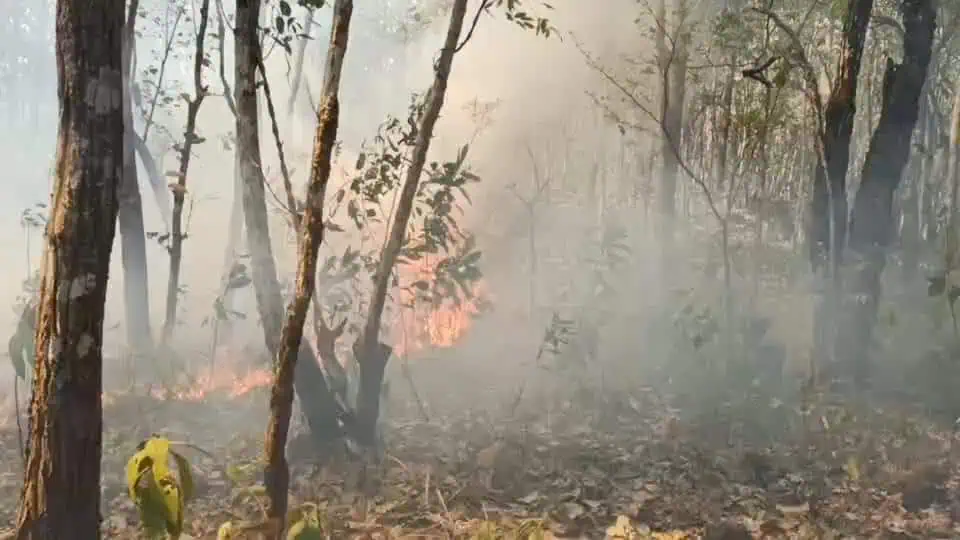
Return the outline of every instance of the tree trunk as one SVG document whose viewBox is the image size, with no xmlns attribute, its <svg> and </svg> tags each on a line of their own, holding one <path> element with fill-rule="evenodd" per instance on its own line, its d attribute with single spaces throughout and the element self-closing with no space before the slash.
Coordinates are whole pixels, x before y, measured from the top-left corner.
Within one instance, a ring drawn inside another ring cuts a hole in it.
<svg viewBox="0 0 960 540">
<path fill-rule="evenodd" d="M 125 133 L 123 163 L 123 181 L 120 187 L 120 209 L 118 219 L 123 267 L 124 302 L 126 317 L 125 324 L 128 347 L 137 354 L 143 354 L 152 347 L 149 300 L 148 272 L 142 202 L 137 171 L 131 89 L 130 82 L 132 77 L 131 66 L 136 41 L 135 28 L 139 0 L 131 0 L 124 30 L 124 53 L 122 71 L 124 77 L 123 114 Z"/>
<path fill-rule="evenodd" d="M 199 110 L 207 94 L 207 89 L 203 82 L 203 68 L 206 60 L 204 46 L 207 26 L 209 18 L 209 0 L 203 0 L 200 9 L 200 15 L 194 59 L 193 73 L 194 97 L 188 102 L 186 127 L 184 133 L 184 140 L 180 148 L 180 166 L 173 192 L 174 204 L 172 214 L 172 226 L 169 240 L 170 244 L 169 255 L 170 255 L 165 317 L 162 335 L 162 343 L 168 343 L 173 333 L 177 317 L 177 309 L 180 287 L 180 272 L 182 264 L 182 246 L 186 235 L 183 230 L 182 216 L 186 193 L 187 177 L 193 146 L 201 141 L 196 130 L 196 123 Z"/>
<path fill-rule="evenodd" d="M 881 114 L 877 127 L 872 136 L 863 168 L 861 183 L 856 195 L 850 226 L 849 246 L 858 263 L 849 290 L 849 326 L 842 335 L 844 358 L 850 360 L 854 378 L 862 387 L 867 381 L 869 366 L 869 349 L 880 293 L 880 280 L 893 230 L 893 199 L 910 154 L 910 145 L 918 116 L 918 106 L 930 62 L 936 23 L 936 13 L 932 0 L 903 0 L 901 9 L 904 27 L 903 60 L 899 65 L 888 58 L 883 83 Z"/>
<path fill-rule="evenodd" d="M 660 119 L 664 132 L 661 144 L 661 156 L 662 162 L 660 182 L 660 196 L 661 238 L 665 246 L 669 245 L 672 234 L 676 211 L 677 180 L 680 158 L 677 154 L 682 147 L 682 131 L 685 94 L 686 67 L 688 55 L 687 46 L 691 35 L 686 25 L 686 0 L 677 0 L 676 21 L 674 35 L 669 38 L 671 46 L 665 45 L 668 40 L 667 29 L 671 28 L 665 0 L 660 0 L 657 12 L 658 21 L 657 42 L 658 60 L 662 85 Z"/>
<path fill-rule="evenodd" d="M 420 119 L 410 163 L 407 168 L 395 218 L 391 226 L 387 243 L 383 250 L 376 274 L 375 286 L 366 321 L 361 335 L 355 346 L 355 356 L 360 366 L 360 382 L 356 413 L 357 419 L 357 441 L 367 446 L 372 446 L 376 439 L 376 430 L 384 373 L 392 348 L 380 341 L 381 322 L 391 275 L 403 243 L 422 171 L 425 165 L 434 129 L 443 105 L 453 60 L 459 41 L 467 6 L 467 0 L 455 0 L 452 7 L 445 42 L 434 68 L 434 81 L 426 97 L 426 104 Z"/>
<path fill-rule="evenodd" d="M 958 191 L 960 191 L 960 89 L 955 83 L 954 100 L 950 123 L 950 150 L 947 156 L 947 179 L 949 183 L 949 206 L 948 221 L 945 233 L 944 262 L 944 271 L 948 272 L 960 266 L 960 240 L 957 235 L 958 219 Z"/>
<path fill-rule="evenodd" d="M 61 110 L 54 187 L 44 253 L 36 341 L 36 372 L 31 410 L 30 448 L 17 522 L 17 539 L 100 538 L 100 468 L 102 436 L 102 350 L 104 309 L 111 252 L 116 228 L 124 151 L 122 52 L 124 9 L 123 0 L 96 0 L 92 2 L 61 0 L 57 4 L 56 32 L 57 38 L 58 96 Z"/>
<path fill-rule="evenodd" d="M 847 7 L 843 28 L 843 44 L 841 48 L 837 74 L 824 112 L 823 129 L 820 135 L 823 155 L 816 163 L 808 233 L 809 253 L 812 270 L 818 275 L 819 293 L 814 310 L 815 348 L 814 357 L 828 368 L 834 367 L 836 352 L 838 300 L 841 285 L 838 271 L 846 236 L 848 208 L 846 190 L 846 176 L 850 158 L 850 151 L 856 108 L 857 83 L 862 61 L 864 43 L 874 0 L 847 0 Z"/>
<path fill-rule="evenodd" d="M 256 77 L 259 60 L 259 43 L 257 37 L 257 28 L 261 4 L 260 0 L 236 0 L 235 52 L 235 89 L 237 146 L 236 151 L 240 157 L 240 172 L 243 188 L 243 211 L 247 241 L 251 259 L 251 270 L 256 299 L 267 350 L 272 358 L 278 358 L 283 318 L 283 301 L 270 239 L 267 215 L 265 181 L 261 167 Z M 338 420 L 346 420 L 346 413 L 333 397 L 313 352 L 305 342 L 301 342 L 295 377 L 295 389 L 315 442 L 322 444 L 337 438 L 341 432 Z"/>
<path fill-rule="evenodd" d="M 731 135 L 732 113 L 733 106 L 734 86 L 737 59 L 737 55 L 731 55 L 730 60 L 730 65 L 725 78 L 722 97 L 722 109 L 720 115 L 719 138 L 716 148 L 716 181 L 719 189 L 722 193 L 727 187 L 728 168 L 729 146 Z"/>
<path fill-rule="evenodd" d="M 823 148 L 826 168 L 818 161 L 815 171 L 809 235 L 811 263 L 815 271 L 826 267 L 832 253 L 835 257 L 831 271 L 837 270 L 846 235 L 847 213 L 846 177 L 850 159 L 850 148 L 855 119 L 857 84 L 862 60 L 864 43 L 874 0 L 848 0 L 843 29 L 843 42 L 838 65 L 838 73 L 826 105 L 824 124 Z"/>
<path fill-rule="evenodd" d="M 339 106 L 338 97 L 340 78 L 348 44 L 349 28 L 353 7 L 353 0 L 336 0 L 324 82 L 319 110 L 305 210 L 299 225 L 299 256 L 294 297 L 288 307 L 281 335 L 275 381 L 272 387 L 270 403 L 270 417 L 265 444 L 267 457 L 266 486 L 270 500 L 268 518 L 271 522 L 271 537 L 278 540 L 282 537 L 287 509 L 289 470 L 285 456 L 294 392 L 295 371 L 302 342 L 303 329 L 315 285 L 318 251 L 323 239 L 323 205 L 331 170 L 331 162 L 336 140 L 339 118 Z"/>
</svg>

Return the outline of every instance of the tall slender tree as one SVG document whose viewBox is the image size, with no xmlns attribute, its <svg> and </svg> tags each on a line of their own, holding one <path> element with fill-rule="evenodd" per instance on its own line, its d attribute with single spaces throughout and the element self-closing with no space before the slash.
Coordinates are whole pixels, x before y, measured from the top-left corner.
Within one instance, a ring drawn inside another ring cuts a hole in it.
<svg viewBox="0 0 960 540">
<path fill-rule="evenodd" d="M 258 23 L 261 6 L 261 0 L 236 0 L 235 48 L 235 89 L 237 148 L 242 189 L 242 200 L 246 237 L 250 254 L 252 279 L 266 347 L 272 359 L 278 357 L 283 320 L 283 300 L 270 238 L 266 204 L 266 190 L 260 151 L 256 74 L 262 59 L 258 34 Z M 302 361 L 296 363 L 295 389 L 315 442 L 322 443 L 340 436 L 339 416 L 344 412 L 329 390 L 326 380 L 313 352 L 307 343 L 301 342 L 299 352 Z"/>
<path fill-rule="evenodd" d="M 118 213 L 118 190 L 122 180 L 124 129 L 122 105 L 122 35 L 124 23 L 124 0 L 58 0 L 56 11 L 56 49 L 60 117 L 54 186 L 45 240 L 36 339 L 36 372 L 31 410 L 30 450 L 17 520 L 17 539 L 100 538 L 100 473 L 102 426 L 102 346 L 104 309 L 110 260 Z"/>
<path fill-rule="evenodd" d="M 320 106 L 317 115 L 317 123 L 305 209 L 299 228 L 299 248 L 295 294 L 287 309 L 278 352 L 276 376 L 272 389 L 270 404 L 271 413 L 266 439 L 267 471 L 266 482 L 270 500 L 268 516 L 272 521 L 271 538 L 281 539 L 287 510 L 287 494 L 289 483 L 289 470 L 285 456 L 285 447 L 288 435 L 294 392 L 294 376 L 302 340 L 303 328 L 315 287 L 318 252 L 323 239 L 323 209 L 339 122 L 339 90 L 341 74 L 347 49 L 353 6 L 352 0 L 336 0 Z"/>
</svg>

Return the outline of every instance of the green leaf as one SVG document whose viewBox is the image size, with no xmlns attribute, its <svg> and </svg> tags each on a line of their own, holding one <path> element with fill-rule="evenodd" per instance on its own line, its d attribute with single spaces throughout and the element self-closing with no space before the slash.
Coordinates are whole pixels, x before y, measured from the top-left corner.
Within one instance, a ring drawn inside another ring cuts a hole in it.
<svg viewBox="0 0 960 540">
<path fill-rule="evenodd" d="M 292 10 L 290 4 L 285 0 L 280 0 L 279 5 L 280 11 L 283 16 L 288 17 L 291 15 Z"/>
</svg>

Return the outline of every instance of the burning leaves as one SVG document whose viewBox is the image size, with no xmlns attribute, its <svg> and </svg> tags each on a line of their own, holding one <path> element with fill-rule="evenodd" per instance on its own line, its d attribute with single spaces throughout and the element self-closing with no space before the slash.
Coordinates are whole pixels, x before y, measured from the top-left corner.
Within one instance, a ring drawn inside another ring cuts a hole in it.
<svg viewBox="0 0 960 540">
<path fill-rule="evenodd" d="M 414 263 L 403 266 L 401 272 L 406 286 L 401 286 L 399 302 L 404 308 L 397 315 L 394 329 L 395 343 L 394 352 L 399 356 L 404 357 L 431 347 L 446 348 L 454 346 L 467 332 L 473 319 L 485 310 L 487 293 L 478 272 L 461 279 L 447 277 L 450 273 L 445 266 L 449 266 L 449 259 L 443 259 L 440 264 L 432 265 L 430 258 L 425 257 Z M 479 259 L 479 252 L 475 252 L 475 259 Z"/>
</svg>

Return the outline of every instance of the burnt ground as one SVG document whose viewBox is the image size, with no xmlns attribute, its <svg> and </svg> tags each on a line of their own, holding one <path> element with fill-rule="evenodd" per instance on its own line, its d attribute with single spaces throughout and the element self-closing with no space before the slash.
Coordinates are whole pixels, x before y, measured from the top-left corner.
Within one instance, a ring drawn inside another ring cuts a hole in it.
<svg viewBox="0 0 960 540">
<path fill-rule="evenodd" d="M 938 430 L 904 413 L 817 408 L 778 442 L 751 446 L 738 443 L 739 423 L 718 413 L 705 423 L 686 420 L 651 388 L 579 401 L 558 401 L 518 410 L 509 416 L 463 410 L 425 421 L 412 410 L 394 410 L 387 428 L 386 452 L 376 470 L 377 495 L 363 498 L 353 487 L 356 467 L 334 457 L 322 466 L 317 456 L 293 447 L 293 505 L 312 501 L 320 506 L 323 525 L 329 538 L 602 538 L 607 535 L 629 538 L 960 538 L 960 507 L 955 434 Z M 267 392 L 258 390 L 240 397 L 210 396 L 202 402 L 167 401 L 132 395 L 118 397 L 106 410 L 103 483 L 105 538 L 138 538 L 136 514 L 124 487 L 123 466 L 139 441 L 153 431 L 204 450 L 183 449 L 192 463 L 199 496 L 188 505 L 188 533 L 194 538 L 213 538 L 223 522 L 255 524 L 262 518 L 264 503 L 257 488 Z M 0 433 L 0 521 L 9 522 L 15 511 L 21 472 L 16 431 L 8 422 Z"/>
</svg>

